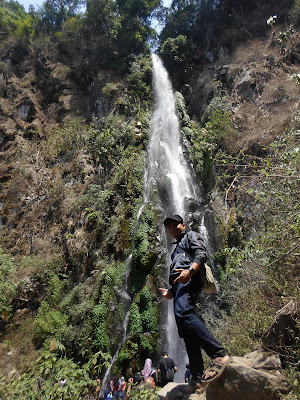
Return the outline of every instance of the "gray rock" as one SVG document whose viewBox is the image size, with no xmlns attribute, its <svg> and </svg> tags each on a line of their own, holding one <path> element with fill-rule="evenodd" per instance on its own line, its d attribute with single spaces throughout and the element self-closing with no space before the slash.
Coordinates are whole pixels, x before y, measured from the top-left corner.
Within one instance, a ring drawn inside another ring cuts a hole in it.
<svg viewBox="0 0 300 400">
<path fill-rule="evenodd" d="M 181 386 L 183 385 L 178 385 L 178 383 L 170 382 L 162 388 L 157 394 L 158 395 L 160 399 L 166 399 L 167 394 L 176 387 Z"/>
<path fill-rule="evenodd" d="M 263 356 L 256 354 L 255 357 L 233 357 L 233 361 L 227 368 L 219 379 L 209 384 L 206 393 L 207 400 L 272 400 L 279 399 L 281 393 L 288 393 L 289 387 L 286 379 L 281 370 L 273 370 L 275 360 L 269 361 L 267 353 Z M 269 369 L 265 370 L 268 363 L 271 365 L 272 373 Z M 257 369 L 257 365 L 263 365 L 264 369 Z"/>
<path fill-rule="evenodd" d="M 199 392 L 189 395 L 184 393 L 185 384 L 169 383 L 158 392 L 159 399 L 169 400 L 258 400 L 276 400 L 280 398 L 280 394 L 288 393 L 290 389 L 286 379 L 282 371 L 279 356 L 271 352 L 264 351 L 256 351 L 248 354 L 243 357 L 232 357 L 233 361 L 224 372 L 221 377 L 207 386 L 206 392 Z"/>
<path fill-rule="evenodd" d="M 292 301 L 278 311 L 277 315 L 274 322 L 263 337 L 262 339 L 263 345 L 267 348 L 277 351 L 280 351 L 282 346 L 288 346 L 293 345 L 291 332 L 294 332 L 296 337 L 298 333 L 296 325 L 296 321 L 300 316 L 299 310 L 300 302 Z"/>
<path fill-rule="evenodd" d="M 246 71 L 242 77 L 239 80 L 236 85 L 237 92 L 238 94 L 243 100 L 252 99 L 254 95 L 254 91 L 256 83 L 255 79 L 251 76 L 249 71 Z"/>
</svg>

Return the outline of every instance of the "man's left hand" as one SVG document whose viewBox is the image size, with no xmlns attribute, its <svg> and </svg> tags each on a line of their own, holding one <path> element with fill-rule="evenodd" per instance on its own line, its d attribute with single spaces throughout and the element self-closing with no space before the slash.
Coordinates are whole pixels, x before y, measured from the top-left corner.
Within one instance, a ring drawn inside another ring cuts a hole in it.
<svg viewBox="0 0 300 400">
<path fill-rule="evenodd" d="M 179 282 L 184 284 L 188 282 L 191 278 L 191 272 L 187 269 L 175 269 L 176 272 L 180 272 L 180 275 L 174 280 L 174 284 L 178 283 Z"/>
</svg>

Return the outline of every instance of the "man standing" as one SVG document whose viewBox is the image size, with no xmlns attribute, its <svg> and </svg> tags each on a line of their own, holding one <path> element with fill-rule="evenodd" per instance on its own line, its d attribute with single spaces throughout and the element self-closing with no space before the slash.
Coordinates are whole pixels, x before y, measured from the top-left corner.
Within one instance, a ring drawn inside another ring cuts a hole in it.
<svg viewBox="0 0 300 400">
<path fill-rule="evenodd" d="M 178 215 L 174 215 L 165 219 L 164 224 L 170 236 L 176 240 L 176 246 L 171 256 L 172 262 L 170 268 L 169 282 L 172 289 L 160 288 L 161 293 L 164 298 L 169 299 L 173 298 L 175 318 L 178 330 L 179 336 L 183 338 L 189 359 L 191 378 L 186 391 L 191 393 L 203 387 L 208 383 L 218 378 L 231 361 L 231 359 L 224 349 L 194 312 L 194 308 L 197 296 L 201 289 L 199 274 L 200 268 L 204 268 L 204 264 L 207 259 L 206 249 L 202 239 L 198 233 L 192 231 L 186 232 L 182 217 Z M 211 360 L 208 367 L 204 372 L 203 362 L 201 348 L 205 351 Z"/>
<path fill-rule="evenodd" d="M 164 386 L 169 382 L 173 382 L 175 372 L 177 371 L 177 367 L 173 359 L 169 357 L 167 353 L 163 351 L 162 356 L 163 357 L 159 360 L 158 369 L 157 367 L 159 385 Z"/>
</svg>

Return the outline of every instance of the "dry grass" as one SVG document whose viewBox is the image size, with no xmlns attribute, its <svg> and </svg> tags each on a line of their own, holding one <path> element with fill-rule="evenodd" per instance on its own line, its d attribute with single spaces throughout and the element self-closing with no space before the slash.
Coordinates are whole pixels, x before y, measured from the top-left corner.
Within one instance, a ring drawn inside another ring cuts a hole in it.
<svg viewBox="0 0 300 400">
<path fill-rule="evenodd" d="M 13 378 L 19 377 L 21 373 L 31 366 L 37 358 L 39 354 L 39 350 L 36 349 L 33 343 L 34 327 L 34 321 L 32 315 L 27 315 L 23 321 L 14 321 L 18 324 L 22 323 L 23 324 L 15 328 L 11 327 L 2 339 L 0 346 L 0 367 L 1 375 Z"/>
</svg>

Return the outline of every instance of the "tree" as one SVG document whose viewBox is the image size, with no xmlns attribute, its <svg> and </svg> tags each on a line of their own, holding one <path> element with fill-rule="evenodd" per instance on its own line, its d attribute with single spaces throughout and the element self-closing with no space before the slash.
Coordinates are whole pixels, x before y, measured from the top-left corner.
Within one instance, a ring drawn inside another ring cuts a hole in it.
<svg viewBox="0 0 300 400">
<path fill-rule="evenodd" d="M 112 0 L 87 0 L 86 5 L 87 8 L 86 13 L 86 25 L 89 31 L 93 34 L 104 34 L 111 38 L 115 37 L 117 28 L 119 24 L 119 17 L 117 13 L 117 9 L 116 2 Z"/>
<path fill-rule="evenodd" d="M 116 0 L 118 8 L 118 13 L 120 17 L 120 25 L 117 36 L 117 44 L 120 56 L 126 58 L 131 54 L 136 54 L 144 52 L 147 42 L 155 33 L 154 29 L 151 28 L 151 20 L 154 14 L 161 4 L 161 0 Z"/>
<path fill-rule="evenodd" d="M 78 9 L 83 4 L 83 0 L 46 0 L 43 4 L 39 11 L 41 22 L 42 27 L 47 31 L 55 30 L 59 30 L 62 26 L 63 22 L 65 22 L 67 18 L 75 16 Z"/>
<path fill-rule="evenodd" d="M 174 38 L 180 35 L 187 36 L 190 32 L 195 22 L 197 15 L 199 7 L 199 3 L 195 0 L 173 0 L 169 10 L 167 12 L 165 19 L 165 27 L 162 31 L 161 36 L 161 40 L 162 42 L 169 38 Z"/>
<path fill-rule="evenodd" d="M 2 0 L 0 3 L 0 27 L 1 37 L 12 32 L 16 31 L 19 27 L 21 23 L 25 18 L 26 14 L 23 6 L 16 1 L 6 1 Z"/>
</svg>

